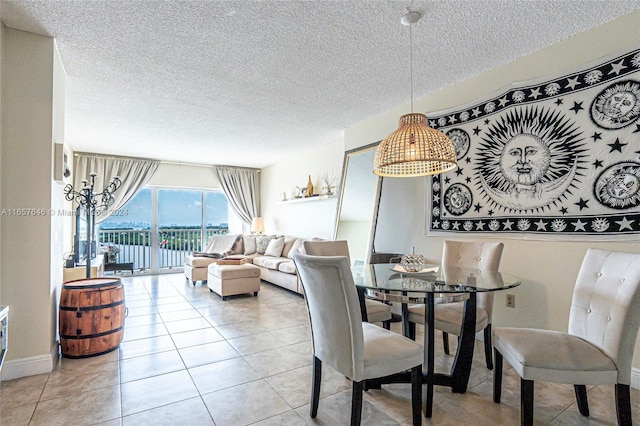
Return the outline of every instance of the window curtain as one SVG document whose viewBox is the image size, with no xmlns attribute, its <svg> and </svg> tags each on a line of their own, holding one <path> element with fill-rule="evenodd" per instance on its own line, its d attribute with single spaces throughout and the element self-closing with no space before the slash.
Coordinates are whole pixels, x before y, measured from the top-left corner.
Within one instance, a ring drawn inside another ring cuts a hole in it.
<svg viewBox="0 0 640 426">
<path fill-rule="evenodd" d="M 244 222 L 250 225 L 253 218 L 258 216 L 259 196 L 259 170 L 216 166 L 214 168 L 220 181 L 222 188 L 234 211 Z"/>
<path fill-rule="evenodd" d="M 78 153 L 76 157 L 74 171 L 74 189 L 79 190 L 83 187 L 82 180 L 90 180 L 90 173 L 96 173 L 94 189 L 95 193 L 101 193 L 105 187 L 117 175 L 122 183 L 119 189 L 113 193 L 115 201 L 108 209 L 97 209 L 95 219 L 97 224 L 108 218 L 111 214 L 124 206 L 139 190 L 143 188 L 158 168 L 159 162 L 155 160 L 137 159 L 122 157 L 104 156 L 93 154 Z"/>
</svg>

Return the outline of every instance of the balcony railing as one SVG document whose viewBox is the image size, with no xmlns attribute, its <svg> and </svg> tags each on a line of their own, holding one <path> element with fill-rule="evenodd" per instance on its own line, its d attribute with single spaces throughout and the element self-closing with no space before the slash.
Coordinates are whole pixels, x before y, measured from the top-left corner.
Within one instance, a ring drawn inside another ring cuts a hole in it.
<svg viewBox="0 0 640 426">
<path fill-rule="evenodd" d="M 117 257 L 119 263 L 133 263 L 135 272 L 142 272 L 151 269 L 151 230 L 99 230 L 98 237 L 99 245 L 103 247 L 112 246 L 120 250 Z M 159 247 L 154 248 L 158 251 L 158 269 L 163 270 L 183 267 L 185 256 L 194 251 L 202 251 L 201 229 L 163 228 L 159 232 Z M 214 235 L 226 235 L 229 231 L 225 228 L 206 229 L 206 242 Z"/>
</svg>

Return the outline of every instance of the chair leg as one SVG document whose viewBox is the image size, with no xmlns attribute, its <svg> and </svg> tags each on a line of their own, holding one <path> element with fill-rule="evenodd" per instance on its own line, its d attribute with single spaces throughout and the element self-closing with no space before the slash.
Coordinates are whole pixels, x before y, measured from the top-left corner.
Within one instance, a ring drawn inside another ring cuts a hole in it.
<svg viewBox="0 0 640 426">
<path fill-rule="evenodd" d="M 623 426 L 632 425 L 632 416 L 630 400 L 630 390 L 629 385 L 617 384 L 615 386 L 616 412 L 617 414 L 618 425 Z"/>
<path fill-rule="evenodd" d="M 494 349 L 495 365 L 493 381 L 493 399 L 495 403 L 500 403 L 501 399 L 502 380 L 503 368 L 503 357 L 500 352 L 496 349 Z"/>
<path fill-rule="evenodd" d="M 412 322 L 408 322 L 408 326 L 409 334 L 410 335 L 406 336 L 412 340 L 415 340 L 416 336 L 416 324 Z"/>
<path fill-rule="evenodd" d="M 521 426 L 533 426 L 534 408 L 534 380 L 521 379 Z"/>
<path fill-rule="evenodd" d="M 359 382 L 354 381 L 353 384 L 352 396 L 351 419 L 351 426 L 360 426 L 361 422 L 361 417 L 363 397 L 363 391 L 365 382 L 364 380 Z"/>
<path fill-rule="evenodd" d="M 383 328 L 388 329 L 386 330 L 390 330 L 390 320 L 386 320 L 388 321 L 382 321 Z"/>
<path fill-rule="evenodd" d="M 585 385 L 574 385 L 575 394 L 578 407 L 581 415 L 586 416 L 590 415 L 589 411 L 587 393 Z"/>
<path fill-rule="evenodd" d="M 444 353 L 448 355 L 449 354 L 450 354 L 449 342 L 448 333 L 444 332 L 442 332 L 443 343 Z"/>
<path fill-rule="evenodd" d="M 320 395 L 321 380 L 322 374 L 322 361 L 315 357 L 313 357 L 312 376 L 312 391 L 310 409 L 310 418 L 316 418 L 317 414 Z"/>
<path fill-rule="evenodd" d="M 422 390 L 422 365 L 413 368 L 411 372 L 412 398 L 412 415 L 413 425 L 417 426 L 421 425 L 421 412 Z"/>
<path fill-rule="evenodd" d="M 484 340 L 485 356 L 487 368 L 491 371 L 493 369 L 492 350 L 492 337 L 491 324 L 488 324 L 484 331 Z"/>
</svg>

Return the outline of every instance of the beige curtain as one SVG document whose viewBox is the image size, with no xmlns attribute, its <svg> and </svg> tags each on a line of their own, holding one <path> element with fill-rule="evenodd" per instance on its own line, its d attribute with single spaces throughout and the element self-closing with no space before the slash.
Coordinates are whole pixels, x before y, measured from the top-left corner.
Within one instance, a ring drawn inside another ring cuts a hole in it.
<svg viewBox="0 0 640 426">
<path fill-rule="evenodd" d="M 95 193 L 101 193 L 105 187 L 117 175 L 122 183 L 119 189 L 113 193 L 115 201 L 108 209 L 97 209 L 95 219 L 97 224 L 102 222 L 114 212 L 122 208 L 139 190 L 143 188 L 158 168 L 159 161 L 155 160 L 137 159 L 122 157 L 106 156 L 94 154 L 80 153 L 75 157 L 74 176 L 74 189 L 79 190 L 83 187 L 82 180 L 90 180 L 90 173 L 96 173 L 94 189 Z M 97 198 L 97 205 L 101 204 L 99 195 Z"/>
<path fill-rule="evenodd" d="M 214 168 L 221 183 L 222 188 L 234 212 L 246 223 L 250 225 L 253 218 L 259 216 L 259 180 L 260 182 L 259 170 L 255 169 L 250 169 L 216 166 Z"/>
</svg>

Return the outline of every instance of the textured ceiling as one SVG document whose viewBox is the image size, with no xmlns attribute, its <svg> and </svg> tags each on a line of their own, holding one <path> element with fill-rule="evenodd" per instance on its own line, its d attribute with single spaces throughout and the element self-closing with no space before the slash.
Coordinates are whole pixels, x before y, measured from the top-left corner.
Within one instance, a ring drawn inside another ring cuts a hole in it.
<svg viewBox="0 0 640 426">
<path fill-rule="evenodd" d="M 67 75 L 66 118 L 66 140 L 75 150 L 143 157 L 182 162 L 263 167 L 311 145 L 332 142 L 341 136 L 343 130 L 368 117 L 409 103 L 409 30 L 398 22 L 408 1 L 343 0 L 307 1 L 244 0 L 240 1 L 2 1 L 1 14 L 6 26 L 55 37 Z M 413 1 L 413 7 L 427 13 L 414 29 L 414 98 L 418 98 L 443 87 L 478 74 L 640 8 L 640 1 L 513 0 Z"/>
</svg>

